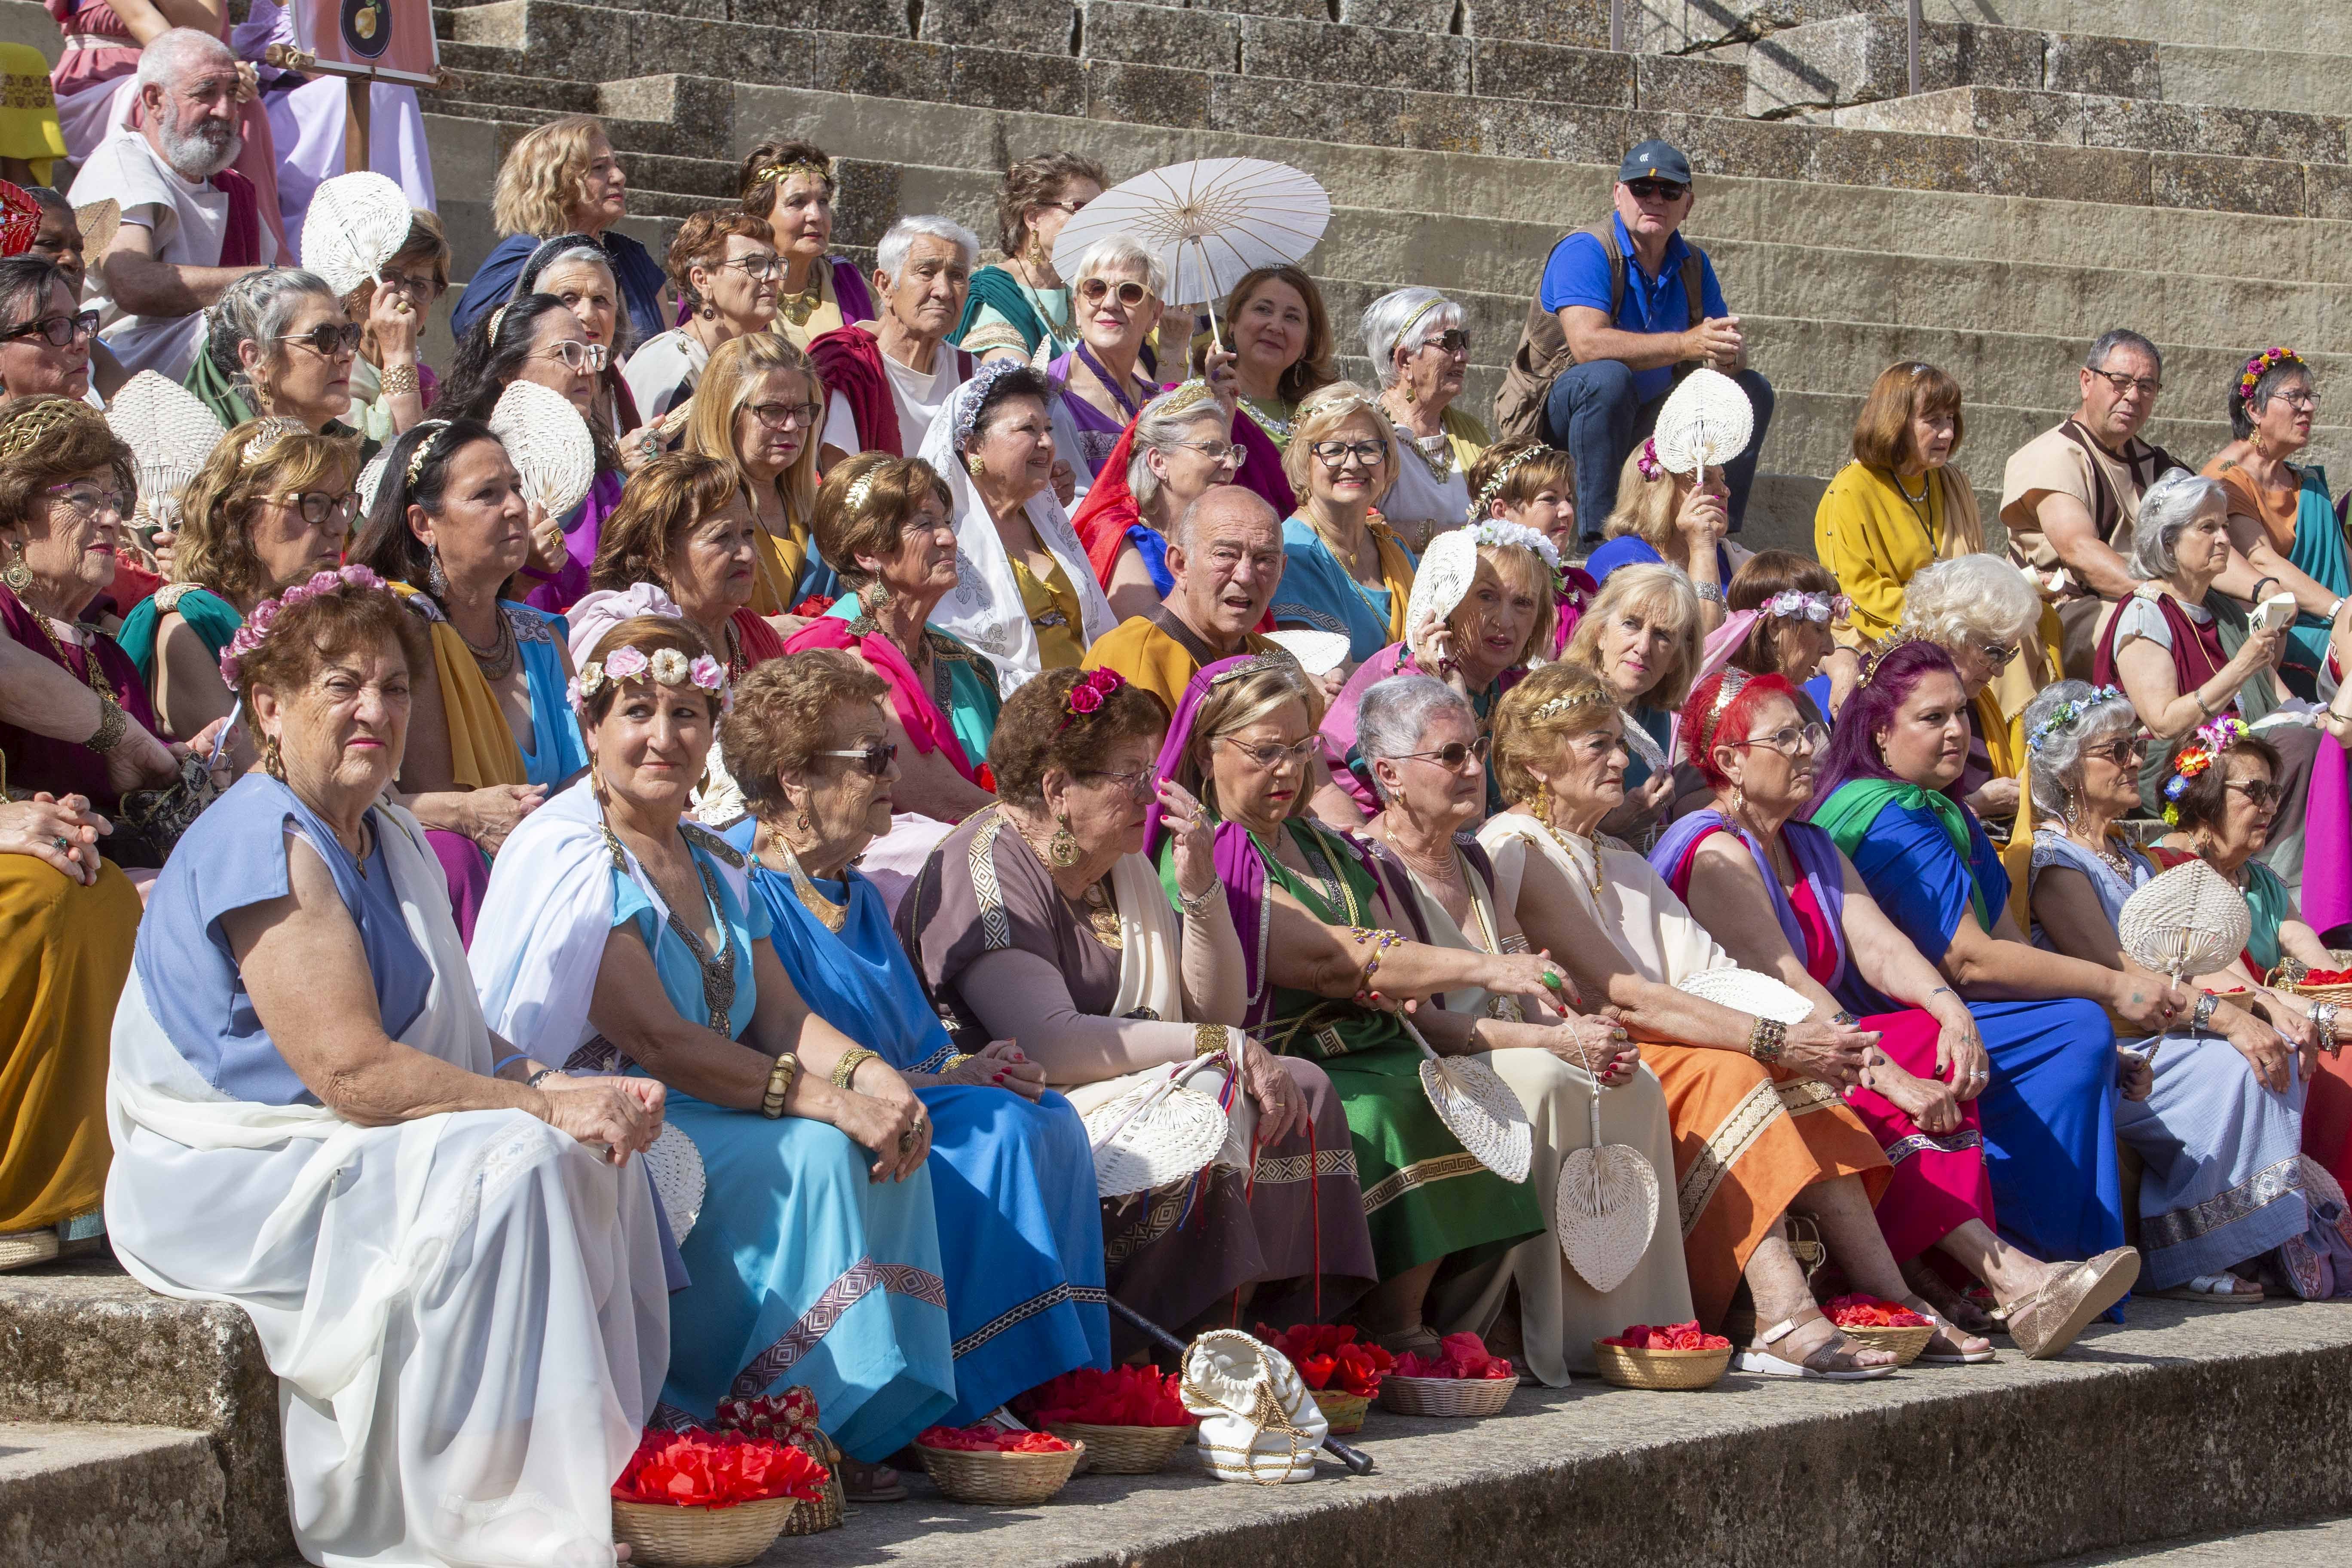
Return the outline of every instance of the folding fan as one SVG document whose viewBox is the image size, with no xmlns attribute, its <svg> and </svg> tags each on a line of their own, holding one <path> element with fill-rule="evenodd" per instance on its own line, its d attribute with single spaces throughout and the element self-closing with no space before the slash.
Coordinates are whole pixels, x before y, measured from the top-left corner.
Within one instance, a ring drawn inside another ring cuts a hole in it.
<svg viewBox="0 0 2352 1568">
<path fill-rule="evenodd" d="M 502 392 L 488 425 L 504 446 L 521 479 L 526 496 L 540 502 L 552 518 L 562 518 L 586 498 L 596 471 L 594 443 L 584 419 L 564 395 L 535 383 L 517 380 Z"/>
<path fill-rule="evenodd" d="M 336 175 L 315 187 L 303 226 L 300 243 L 303 266 L 322 279 L 338 297 L 347 296 L 362 284 L 378 279 L 382 269 L 404 245 L 414 216 L 403 188 L 385 175 L 367 171 Z"/>
</svg>

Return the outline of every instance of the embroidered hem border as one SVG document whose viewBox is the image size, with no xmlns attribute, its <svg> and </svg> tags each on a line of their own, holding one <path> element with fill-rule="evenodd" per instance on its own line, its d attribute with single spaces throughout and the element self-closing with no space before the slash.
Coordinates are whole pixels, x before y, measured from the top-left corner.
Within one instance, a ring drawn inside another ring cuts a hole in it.
<svg viewBox="0 0 2352 1568">
<path fill-rule="evenodd" d="M 1711 1134 L 1677 1186 L 1682 1235 L 1688 1237 L 1737 1162 L 1751 1148 L 1776 1117 L 1788 1114 L 1775 1083 L 1769 1079 L 1756 1084 L 1733 1108 Z"/>
<path fill-rule="evenodd" d="M 1487 1168 L 1474 1155 L 1464 1152 L 1417 1162 L 1395 1171 L 1362 1192 L 1362 1210 L 1366 1216 L 1411 1192 L 1443 1181 L 1480 1173 Z"/>
<path fill-rule="evenodd" d="M 985 952 L 996 952 L 1011 948 L 1010 926 L 993 862 L 993 846 L 1003 823 L 1002 816 L 992 811 L 989 821 L 977 831 L 969 847 L 968 865 L 980 913 Z"/>
<path fill-rule="evenodd" d="M 1980 1131 L 1971 1129 L 1946 1137 L 1940 1137 L 1921 1132 L 1912 1134 L 1886 1146 L 1884 1151 L 1890 1165 L 1898 1164 L 1914 1154 L 1929 1152 L 1956 1154 L 1973 1149 L 1982 1149 L 1983 1143 Z"/>
<path fill-rule="evenodd" d="M 2144 1252 L 2180 1246 L 2247 1217 L 2289 1194 L 2305 1190 L 2300 1153 L 2262 1170 L 2243 1183 L 2187 1208 L 2141 1219 L 2141 1243 Z"/>
<path fill-rule="evenodd" d="M 1075 1286 L 1064 1281 L 1007 1310 L 982 1327 L 954 1342 L 951 1351 L 954 1359 L 962 1360 L 995 1337 L 1020 1323 L 1065 1304 L 1108 1304 L 1108 1290 L 1099 1287 Z"/>
<path fill-rule="evenodd" d="M 764 1394 L 824 1337 L 856 1304 L 877 1289 L 909 1297 L 947 1310 L 944 1284 L 939 1276 L 908 1265 L 879 1263 L 862 1258 L 832 1283 L 783 1335 L 761 1352 L 735 1378 L 730 1387 L 731 1397 L 752 1398 Z"/>
</svg>

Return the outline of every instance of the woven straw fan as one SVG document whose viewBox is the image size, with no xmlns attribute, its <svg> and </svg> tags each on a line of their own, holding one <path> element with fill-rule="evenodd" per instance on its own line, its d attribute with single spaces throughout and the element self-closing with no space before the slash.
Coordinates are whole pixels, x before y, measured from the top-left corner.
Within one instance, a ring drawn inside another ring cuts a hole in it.
<svg viewBox="0 0 2352 1568">
<path fill-rule="evenodd" d="M 337 175 L 320 184 L 312 194 L 301 234 L 302 265 L 325 281 L 337 297 L 347 296 L 365 283 L 379 280 L 382 269 L 404 245 L 414 216 L 403 188 L 385 175 L 369 171 Z"/>
<path fill-rule="evenodd" d="M 1705 467 L 1720 467 L 1744 453 L 1753 435 L 1753 407 L 1744 389 L 1731 377 L 1705 367 L 1688 374 L 1668 396 L 1656 417 L 1654 438 L 1659 462 L 1672 473 L 1697 475 Z"/>
<path fill-rule="evenodd" d="M 1216 1100 L 1184 1082 L 1205 1066 L 1228 1066 L 1226 1056 L 1220 1054 L 1198 1058 L 1107 1102 L 1084 1118 L 1093 1152 L 1099 1192 L 1106 1198 L 1123 1197 L 1191 1177 L 1213 1160 L 1226 1143 L 1229 1113 Z"/>
<path fill-rule="evenodd" d="M 1659 1177 L 1648 1160 L 1629 1145 L 1603 1143 L 1601 1119 L 1601 1086 L 1587 1053 L 1583 1063 L 1591 1080 L 1590 1147 L 1570 1152 L 1562 1160 L 1555 1193 L 1555 1231 L 1565 1259 L 1593 1289 L 1606 1294 L 1629 1277 L 1646 1251 L 1654 1233 L 1660 1201 Z"/>
<path fill-rule="evenodd" d="M 162 527 L 177 527 L 180 494 L 226 433 L 220 420 L 204 403 L 180 384 L 150 369 L 132 376 L 110 402 L 106 416 L 112 432 L 132 449 L 134 476 L 138 489 L 137 515 Z"/>
<path fill-rule="evenodd" d="M 595 446 L 584 419 L 564 395 L 534 383 L 517 380 L 503 391 L 488 422 L 490 430 L 503 444 L 520 476 L 526 496 L 541 503 L 551 518 L 562 518 L 585 498 L 594 479 Z"/>
<path fill-rule="evenodd" d="M 1813 1004 L 1794 989 L 1768 974 L 1730 967 L 1697 972 L 1676 983 L 1676 989 L 1727 1007 L 1788 1025 L 1801 1023 L 1812 1016 Z"/>
<path fill-rule="evenodd" d="M 703 1206 L 707 1190 L 706 1170 L 698 1148 L 675 1122 L 668 1122 L 641 1157 L 676 1239 L 681 1245 L 694 1228 Z"/>
<path fill-rule="evenodd" d="M 362 467 L 355 481 L 354 489 L 360 500 L 361 515 L 362 519 L 372 515 L 387 466 L 390 449 L 388 446 Z"/>
<path fill-rule="evenodd" d="M 1506 1181 L 1516 1184 L 1527 1180 L 1531 1163 L 1533 1135 L 1525 1110 L 1509 1087 L 1484 1062 L 1469 1057 L 1442 1057 L 1432 1048 L 1408 1016 L 1395 1015 L 1425 1056 L 1418 1070 L 1425 1095 L 1440 1119 L 1475 1159 Z"/>
<path fill-rule="evenodd" d="M 2116 921 L 2122 948 L 2137 963 L 2179 983 L 2184 975 L 2206 974 L 2224 968 L 2243 951 L 2251 931 L 2251 911 L 2243 893 L 2202 859 L 2192 859 L 2154 877 L 2128 897 Z M 2140 1048 L 2152 1056 L 2158 1042 L 2150 1039 Z"/>
</svg>

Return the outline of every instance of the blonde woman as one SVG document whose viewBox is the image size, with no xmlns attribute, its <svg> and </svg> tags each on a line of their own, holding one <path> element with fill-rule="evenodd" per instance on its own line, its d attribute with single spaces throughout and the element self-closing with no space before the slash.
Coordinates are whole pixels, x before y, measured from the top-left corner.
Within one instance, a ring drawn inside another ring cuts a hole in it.
<svg viewBox="0 0 2352 1568">
<path fill-rule="evenodd" d="M 1602 824 L 1605 832 L 1645 844 L 1674 797 L 1673 770 L 1668 763 L 1675 719 L 1701 669 L 1701 603 L 1687 577 L 1675 568 L 1654 563 L 1623 565 L 1605 582 L 1562 651 L 1561 660 L 1598 675 L 1618 704 L 1630 758 L 1623 773 L 1623 800 Z"/>
<path fill-rule="evenodd" d="M 1349 638 L 1349 663 L 1359 663 L 1405 639 L 1405 615 L 1418 561 L 1373 512 L 1384 502 L 1394 484 L 1400 458 L 1395 432 L 1376 400 L 1360 385 L 1340 382 L 1318 389 L 1299 403 L 1284 457 L 1286 473 L 1299 500 L 1297 511 L 1283 523 L 1286 567 L 1271 612 L 1278 625 L 1338 633 Z"/>
<path fill-rule="evenodd" d="M 826 402 L 826 392 L 808 357 L 787 339 L 771 332 L 754 332 L 731 339 L 712 351 L 692 402 L 685 433 L 684 450 L 730 463 L 741 479 L 759 527 L 758 557 L 751 608 L 787 637 L 805 623 L 791 610 L 811 595 L 832 598 L 843 590 L 810 539 L 817 485 L 817 420 Z"/>
<path fill-rule="evenodd" d="M 1621 472 L 1616 506 L 1602 526 L 1607 542 L 1593 551 L 1584 566 L 1592 577 L 1605 585 L 1612 573 L 1631 564 L 1661 563 L 1679 569 L 1688 578 L 1702 605 L 1701 635 L 1714 631 L 1727 618 L 1726 595 L 1734 572 L 1749 552 L 1725 542 L 1729 526 L 1728 490 L 1723 468 L 1708 467 L 1701 476 L 1669 471 L 1658 458 L 1654 440 L 1645 440 L 1628 456 Z"/>
<path fill-rule="evenodd" d="M 639 242 L 612 227 L 626 212 L 626 179 L 607 136 L 594 118 L 573 114 L 535 128 L 517 140 L 501 163 L 493 197 L 493 218 L 504 237 L 478 268 L 451 315 L 451 331 L 462 341 L 478 319 L 509 300 L 521 269 L 541 241 L 558 235 L 579 234 L 596 239 L 610 258 L 631 324 L 630 340 L 642 342 L 664 331 L 664 270 Z"/>
</svg>

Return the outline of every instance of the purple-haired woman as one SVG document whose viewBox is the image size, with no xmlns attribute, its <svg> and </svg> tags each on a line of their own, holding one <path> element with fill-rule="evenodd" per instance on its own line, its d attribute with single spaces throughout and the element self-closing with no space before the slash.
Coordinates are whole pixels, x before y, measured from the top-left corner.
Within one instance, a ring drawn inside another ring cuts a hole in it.
<svg viewBox="0 0 2352 1568">
<path fill-rule="evenodd" d="M 1978 1100 L 1999 1232 L 2037 1258 L 2082 1258 L 2107 1274 L 2106 1287 L 2084 1297 L 2086 1313 L 2121 1298 L 2137 1274 L 2137 1254 L 2124 1247 L 2114 1116 L 2120 1067 L 2124 1094 L 2143 1099 L 2149 1088 L 2145 1060 L 2118 1055 L 2107 1013 L 2151 1033 L 2162 1033 L 2188 1006 L 2188 997 L 2162 977 L 2128 962 L 2117 971 L 2030 947 L 2007 911 L 2009 883 L 1998 854 L 1972 813 L 1950 793 L 1967 761 L 1969 706 L 1955 665 L 1936 645 L 1905 640 L 1884 651 L 1849 698 L 1833 733 L 1811 822 L 1826 830 L 1859 872 L 1874 900 L 1969 1005 L 1993 1068 L 1991 1083 Z"/>
</svg>

